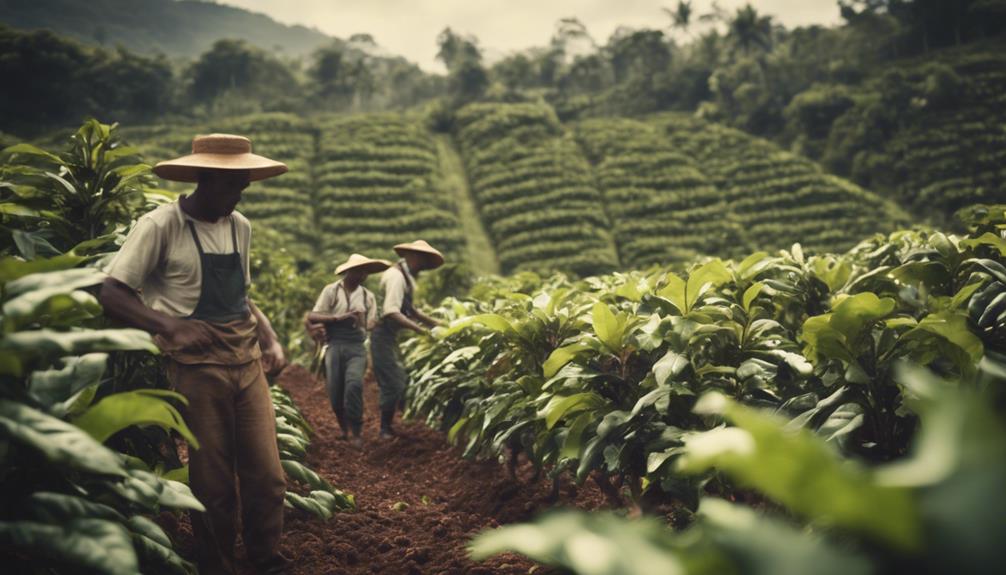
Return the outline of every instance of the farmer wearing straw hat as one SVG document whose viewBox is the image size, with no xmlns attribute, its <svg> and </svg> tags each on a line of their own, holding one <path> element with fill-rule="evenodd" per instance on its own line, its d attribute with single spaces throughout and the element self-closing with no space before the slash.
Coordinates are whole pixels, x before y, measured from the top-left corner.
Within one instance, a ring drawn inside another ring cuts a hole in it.
<svg viewBox="0 0 1006 575">
<path fill-rule="evenodd" d="M 368 331 L 373 328 L 377 320 L 377 306 L 375 296 L 362 285 L 369 274 L 387 270 L 392 264 L 388 261 L 371 259 L 359 254 L 352 254 L 346 262 L 337 267 L 336 273 L 344 275 L 342 279 L 326 286 L 321 293 L 312 311 L 307 318 L 310 323 L 323 325 L 327 342 L 327 349 L 325 355 L 326 381 L 331 405 L 341 427 L 343 440 L 348 437 L 347 429 L 352 432 L 352 444 L 358 447 L 362 445 L 361 432 L 363 416 L 363 379 L 367 361 L 365 343 Z"/>
<path fill-rule="evenodd" d="M 403 396 L 409 378 L 399 358 L 400 352 L 396 336 L 403 327 L 422 333 L 440 323 L 436 320 L 426 315 L 414 306 L 415 279 L 422 271 L 436 269 L 444 263 L 444 256 L 426 242 L 419 240 L 414 242 L 396 245 L 394 249 L 403 259 L 382 274 L 381 284 L 385 293 L 381 319 L 371 336 L 371 349 L 374 371 L 380 390 L 381 427 L 380 438 L 387 439 L 394 436 L 392 424 L 396 407 Z"/>
<path fill-rule="evenodd" d="M 274 412 L 265 375 L 280 370 L 285 364 L 285 356 L 269 321 L 248 297 L 251 226 L 246 218 L 234 210 L 249 182 L 286 173 L 286 165 L 251 153 L 251 141 L 241 136 L 214 134 L 194 138 L 191 155 L 157 164 L 152 170 L 163 179 L 195 183 L 195 191 L 149 213 L 139 219 L 111 263 L 99 297 L 109 318 L 150 332 L 167 358 L 167 372 L 174 388 L 188 399 L 184 418 L 201 445 L 190 452 L 189 471 L 191 489 L 207 510 L 192 516 L 200 573 L 233 573 L 237 508 L 241 508 L 244 545 L 249 559 L 260 573 L 283 573 L 287 562 L 279 553 L 286 485 L 277 447 Z"/>
</svg>

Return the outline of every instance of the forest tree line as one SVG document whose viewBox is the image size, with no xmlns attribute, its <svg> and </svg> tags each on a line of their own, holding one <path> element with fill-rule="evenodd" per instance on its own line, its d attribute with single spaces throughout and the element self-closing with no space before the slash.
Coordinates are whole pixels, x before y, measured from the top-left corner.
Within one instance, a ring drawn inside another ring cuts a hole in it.
<svg viewBox="0 0 1006 575">
<path fill-rule="evenodd" d="M 426 73 L 404 58 L 380 55 L 374 39 L 364 33 L 320 48 L 308 57 L 282 57 L 238 39 L 222 39 L 195 60 L 177 60 L 82 44 L 46 31 L 23 31 L 0 26 L 0 74 L 15 88 L 0 95 L 0 130 L 30 136 L 89 117 L 144 124 L 172 115 L 195 117 L 226 116 L 266 111 L 312 112 L 394 110 L 432 103 L 434 124 L 449 124 L 452 111 L 471 101 L 548 101 L 563 119 L 588 115 L 635 115 L 664 110 L 689 110 L 759 135 L 792 139 L 821 130 L 816 121 L 827 121 L 847 104 L 840 87 L 858 85 L 885 63 L 952 46 L 996 41 L 1006 29 L 1006 0 L 842 0 L 837 4 L 845 23 L 836 27 L 811 26 L 788 29 L 750 5 L 728 12 L 714 2 L 711 11 L 699 13 L 690 1 L 681 0 L 655 15 L 652 29 L 621 28 L 600 43 L 577 18 L 560 19 L 548 44 L 512 53 L 493 63 L 486 62 L 478 39 L 446 28 L 437 38 L 438 56 L 449 72 L 445 76 Z M 795 102 L 796 96 L 819 84 L 838 86 L 838 94 L 828 92 Z M 953 92 L 953 87 L 936 86 L 935 91 Z M 953 78 L 937 78 L 934 82 L 953 83 Z"/>
</svg>

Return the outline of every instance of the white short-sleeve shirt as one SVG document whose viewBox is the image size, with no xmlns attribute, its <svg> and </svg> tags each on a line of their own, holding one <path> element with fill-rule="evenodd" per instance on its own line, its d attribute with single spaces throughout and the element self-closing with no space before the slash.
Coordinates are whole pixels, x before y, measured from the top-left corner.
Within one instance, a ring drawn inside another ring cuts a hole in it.
<svg viewBox="0 0 1006 575">
<path fill-rule="evenodd" d="M 384 294 L 384 301 L 382 309 L 382 317 L 401 311 L 407 289 L 411 286 L 414 287 L 414 281 L 407 264 L 401 262 L 401 265 L 396 265 L 383 272 L 381 279 L 381 283 Z"/>
<path fill-rule="evenodd" d="M 371 324 L 377 320 L 376 297 L 362 285 L 350 292 L 348 302 L 344 291 L 341 287 L 342 280 L 326 285 L 319 296 L 312 311 L 334 315 L 344 314 L 350 311 L 366 312 L 367 316 L 367 325 Z"/>
<path fill-rule="evenodd" d="M 139 292 L 142 300 L 150 308 L 175 317 L 185 317 L 192 314 L 198 303 L 201 287 L 201 267 L 197 248 L 189 230 L 187 221 L 193 222 L 204 252 L 218 254 L 233 253 L 235 248 L 231 230 L 231 218 L 235 222 L 237 249 L 240 253 L 247 287 L 250 286 L 250 257 L 251 225 L 247 218 L 237 212 L 213 222 L 200 221 L 184 213 L 178 201 L 158 207 L 140 218 L 105 271 L 111 276 Z"/>
</svg>

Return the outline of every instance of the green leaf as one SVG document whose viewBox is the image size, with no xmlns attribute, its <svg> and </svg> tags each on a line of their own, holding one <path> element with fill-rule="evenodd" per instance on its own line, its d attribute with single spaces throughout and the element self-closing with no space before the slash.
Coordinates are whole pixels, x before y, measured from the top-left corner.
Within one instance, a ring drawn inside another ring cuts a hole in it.
<svg viewBox="0 0 1006 575">
<path fill-rule="evenodd" d="M 19 403 L 10 400 L 0 399 L 0 431 L 12 441 L 38 452 L 50 462 L 59 465 L 64 465 L 74 469 L 102 474 L 125 476 L 126 471 L 116 454 L 103 446 L 80 428 Z"/>
<path fill-rule="evenodd" d="M 570 362 L 580 352 L 591 348 L 583 343 L 575 343 L 555 349 L 546 360 L 543 365 L 543 373 L 545 378 L 551 378 L 564 366 Z"/>
<path fill-rule="evenodd" d="M 830 325 L 845 336 L 846 341 L 853 342 L 867 326 L 886 317 L 894 310 L 896 303 L 894 299 L 888 297 L 880 298 L 871 292 L 864 292 L 846 298 L 833 308 Z"/>
<path fill-rule="evenodd" d="M 28 384 L 28 391 L 31 396 L 45 406 L 49 407 L 55 404 L 66 400 L 85 388 L 99 383 L 105 371 L 108 354 L 104 353 L 93 353 L 80 356 L 70 356 L 61 358 L 62 367 L 43 371 L 35 371 L 30 376 Z"/>
<path fill-rule="evenodd" d="M 567 414 L 597 407 L 604 404 L 603 398 L 592 392 L 585 392 L 567 396 L 553 396 L 545 407 L 539 412 L 538 416 L 546 419 L 546 427 L 550 429 Z"/>
<path fill-rule="evenodd" d="M 990 232 L 987 232 L 976 238 L 960 240 L 959 245 L 964 247 L 973 248 L 983 245 L 990 246 L 998 250 L 1001 256 L 1006 256 L 1006 240 L 1001 237 Z"/>
<path fill-rule="evenodd" d="M 625 321 L 613 313 L 608 306 L 602 302 L 597 302 L 592 309 L 592 323 L 594 331 L 600 341 L 613 353 L 617 354 L 621 352 L 624 335 Z"/>
<path fill-rule="evenodd" d="M 674 379 L 679 375 L 691 364 L 687 357 L 672 350 L 668 350 L 663 357 L 654 364 L 652 368 L 656 381 L 657 385 L 663 385 L 670 380 Z"/>
<path fill-rule="evenodd" d="M 107 505 L 90 501 L 81 497 L 60 493 L 39 491 L 31 494 L 30 499 L 30 509 L 33 518 L 45 523 L 55 524 L 74 519 L 101 519 L 118 522 L 126 520 L 117 510 Z"/>
<path fill-rule="evenodd" d="M 99 519 L 76 519 L 57 525 L 22 521 L 12 522 L 0 521 L 0 544 L 32 557 L 40 565 L 56 565 L 110 575 L 133 575 L 139 572 L 139 566 L 129 533 L 118 523 Z"/>
<path fill-rule="evenodd" d="M 677 462 L 679 471 L 695 474 L 715 467 L 745 487 L 756 489 L 795 512 L 817 523 L 858 532 L 902 549 L 917 549 L 921 542 L 921 528 L 916 506 L 908 490 L 880 485 L 872 474 L 854 462 L 843 459 L 820 438 L 806 431 L 787 429 L 785 420 L 733 402 L 721 394 L 706 394 L 696 405 L 696 413 L 723 415 L 737 426 L 687 436 L 685 453 Z"/>
<path fill-rule="evenodd" d="M 504 552 L 516 552 L 542 563 L 562 567 L 576 573 L 595 575 L 682 575 L 686 573 L 684 565 L 669 551 L 667 541 L 668 529 L 653 519 L 648 518 L 631 522 L 604 512 L 589 515 L 571 512 L 560 512 L 537 519 L 535 524 L 514 525 L 483 532 L 469 545 L 472 559 L 479 560 Z"/>
<path fill-rule="evenodd" d="M 870 575 L 875 571 L 870 560 L 856 549 L 831 543 L 826 539 L 809 535 L 805 532 L 779 520 L 767 517 L 748 507 L 732 504 L 720 499 L 703 498 L 700 503 L 698 513 L 701 528 L 708 533 L 717 550 L 742 572 L 748 575 L 812 574 L 819 575 Z"/>
<path fill-rule="evenodd" d="M 46 259 L 39 259 L 27 261 L 12 257 L 6 257 L 0 258 L 0 284 L 7 283 L 30 274 L 52 272 L 73 268 L 87 259 L 83 257 L 72 255 L 64 255 Z"/>
<path fill-rule="evenodd" d="M 689 311 L 686 300 L 687 282 L 673 273 L 668 273 L 664 278 L 666 285 L 656 292 L 658 296 L 670 301 L 677 309 L 682 316 Z"/>
<path fill-rule="evenodd" d="M 760 293 L 764 285 L 762 282 L 756 282 L 744 291 L 742 299 L 742 304 L 745 311 L 750 311 L 751 304 Z"/>
<path fill-rule="evenodd" d="M 968 324 L 968 319 L 965 314 L 948 311 L 944 311 L 930 314 L 922 319 L 915 330 L 928 332 L 942 338 L 963 350 L 972 361 L 976 363 L 981 359 L 984 351 L 981 339 L 972 332 Z"/>
<path fill-rule="evenodd" d="M 135 329 L 119 329 L 91 330 L 64 332 L 48 329 L 41 329 L 10 334 L 0 340 L 0 352 L 10 352 L 18 355 L 21 361 L 42 362 L 69 355 L 81 355 L 85 353 L 121 350 L 140 350 L 158 354 L 158 349 L 147 332 Z M 22 375 L 23 368 L 19 367 L 13 372 L 3 372 L 9 375 Z"/>
<path fill-rule="evenodd" d="M 690 311 L 708 290 L 719 286 L 732 280 L 732 275 L 721 260 L 715 259 L 690 272 L 687 282 L 687 288 L 686 309 Z"/>
<path fill-rule="evenodd" d="M 36 146 L 26 143 L 19 143 L 3 149 L 0 154 L 5 155 L 22 154 L 36 156 L 44 158 L 50 161 L 61 165 L 63 162 L 59 157 Z"/>
<path fill-rule="evenodd" d="M 187 405 L 187 400 L 180 394 L 168 390 L 141 389 L 113 394 L 106 397 L 90 408 L 72 422 L 100 442 L 104 442 L 116 433 L 128 427 L 153 425 L 179 433 L 194 448 L 199 449 L 198 441 L 186 425 L 180 413 L 167 399 L 172 399 Z"/>
</svg>

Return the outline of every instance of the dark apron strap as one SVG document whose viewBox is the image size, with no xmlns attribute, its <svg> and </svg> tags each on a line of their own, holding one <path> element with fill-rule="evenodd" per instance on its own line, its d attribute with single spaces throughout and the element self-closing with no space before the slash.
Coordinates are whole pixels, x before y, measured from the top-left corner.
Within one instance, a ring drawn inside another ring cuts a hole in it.
<svg viewBox="0 0 1006 575">
<path fill-rule="evenodd" d="M 199 239 L 192 220 L 185 221 L 195 243 L 198 253 L 200 257 L 204 255 L 204 251 L 201 243 Z"/>
<path fill-rule="evenodd" d="M 233 216 L 229 216 L 230 222 L 231 231 L 233 247 L 233 252 L 239 252 L 236 232 L 236 226 L 235 221 Z"/>
</svg>

